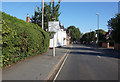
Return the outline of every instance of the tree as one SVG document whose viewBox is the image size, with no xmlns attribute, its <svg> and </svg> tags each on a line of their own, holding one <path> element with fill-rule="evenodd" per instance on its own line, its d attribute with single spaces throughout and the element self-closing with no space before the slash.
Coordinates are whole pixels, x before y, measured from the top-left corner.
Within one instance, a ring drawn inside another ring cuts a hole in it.
<svg viewBox="0 0 120 82">
<path fill-rule="evenodd" d="M 109 30 L 110 28 L 112 30 L 112 34 L 111 32 L 113 40 L 117 43 L 120 43 L 120 37 L 119 39 L 120 33 L 120 14 L 117 14 L 115 17 L 111 18 L 108 22 Z"/>
<path fill-rule="evenodd" d="M 95 33 L 96 35 L 95 31 L 91 31 L 93 32 L 89 32 L 84 34 L 83 35 L 80 40 L 82 42 L 80 43 L 86 44 L 90 44 L 90 42 L 96 41 Z"/>
<path fill-rule="evenodd" d="M 98 34 L 98 30 L 90 32 L 83 34 L 83 35 L 81 39 L 81 42 L 84 44 L 90 44 L 92 42 L 97 40 L 96 36 L 95 36 L 97 32 Z M 104 30 L 100 29 L 99 30 L 99 42 L 105 41 L 105 36 L 104 36 L 106 33 Z"/>
<path fill-rule="evenodd" d="M 89 37 L 89 33 L 85 33 L 85 35 L 84 33 L 81 39 L 80 38 L 81 43 L 86 44 L 88 44 L 90 41 Z"/>
<path fill-rule="evenodd" d="M 100 28 L 98 33 L 98 30 L 95 30 L 97 31 L 95 32 L 100 34 L 98 35 L 99 39 L 99 42 L 105 41 L 105 36 L 106 32 L 102 29 L 101 30 Z"/>
<path fill-rule="evenodd" d="M 66 31 L 70 36 L 71 38 L 72 43 L 74 41 L 80 41 L 80 36 L 82 35 L 78 27 L 77 29 L 75 26 L 69 26 Z"/>
<path fill-rule="evenodd" d="M 93 31 L 91 32 L 90 33 L 90 41 L 96 41 L 96 36 L 95 38 L 96 33 Z"/>
<path fill-rule="evenodd" d="M 59 19 L 58 19 L 61 13 L 59 12 L 60 6 L 60 4 L 61 0 L 59 0 L 57 4 L 55 6 L 55 4 L 54 0 L 52 2 L 46 3 L 45 1 L 44 6 L 44 30 L 47 29 L 48 29 L 48 21 L 54 21 L 53 17 L 54 19 L 55 17 L 55 21 L 59 21 Z M 40 9 L 37 5 L 37 10 L 35 10 L 34 15 L 33 17 L 32 15 L 31 22 L 37 24 L 41 27 L 42 27 L 42 8 Z"/>
</svg>

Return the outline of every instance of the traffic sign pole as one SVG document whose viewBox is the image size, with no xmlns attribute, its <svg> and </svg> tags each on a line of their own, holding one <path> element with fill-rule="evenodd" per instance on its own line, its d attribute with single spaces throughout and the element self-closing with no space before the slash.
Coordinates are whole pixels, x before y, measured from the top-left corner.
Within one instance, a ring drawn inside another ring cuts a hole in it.
<svg viewBox="0 0 120 82">
<path fill-rule="evenodd" d="M 53 42 L 53 56 L 55 56 L 55 35 L 54 33 Z"/>
</svg>

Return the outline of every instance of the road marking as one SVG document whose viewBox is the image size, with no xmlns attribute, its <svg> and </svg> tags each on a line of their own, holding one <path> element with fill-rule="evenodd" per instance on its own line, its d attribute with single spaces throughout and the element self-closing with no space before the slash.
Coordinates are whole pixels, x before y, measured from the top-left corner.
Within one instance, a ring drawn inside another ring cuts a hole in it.
<svg viewBox="0 0 120 82">
<path fill-rule="evenodd" d="M 99 58 L 101 58 L 101 56 L 96 56 Z"/>
<path fill-rule="evenodd" d="M 69 50 L 67 55 L 66 56 L 66 57 L 63 62 L 61 66 L 56 75 L 53 81 L 54 82 L 55 82 L 55 81 L 57 78 L 60 72 L 63 67 L 63 66 L 65 63 L 68 57 L 71 50 Z"/>
<path fill-rule="evenodd" d="M 79 56 L 83 56 L 85 55 L 81 55 Z"/>
<path fill-rule="evenodd" d="M 62 61 L 65 59 L 67 52 L 68 54 L 69 49 L 67 49 L 66 53 L 64 55 L 60 60 L 54 67 L 45 80 L 50 80 L 50 78 L 54 73 L 56 69 L 61 65 L 59 64 L 63 62 L 60 61 Z"/>
</svg>

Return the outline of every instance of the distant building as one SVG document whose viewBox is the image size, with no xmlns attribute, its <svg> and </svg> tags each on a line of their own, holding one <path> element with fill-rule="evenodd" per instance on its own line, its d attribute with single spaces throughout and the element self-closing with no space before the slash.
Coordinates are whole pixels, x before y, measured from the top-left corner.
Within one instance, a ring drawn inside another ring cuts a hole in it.
<svg viewBox="0 0 120 82">
<path fill-rule="evenodd" d="M 71 44 L 70 43 L 70 37 L 68 32 L 67 36 L 67 40 L 66 38 L 67 42 L 67 45 Z"/>
<path fill-rule="evenodd" d="M 118 3 L 118 12 L 120 15 L 120 0 Z"/>
<path fill-rule="evenodd" d="M 30 23 L 31 21 L 31 20 L 28 13 L 27 12 L 26 22 Z"/>
</svg>

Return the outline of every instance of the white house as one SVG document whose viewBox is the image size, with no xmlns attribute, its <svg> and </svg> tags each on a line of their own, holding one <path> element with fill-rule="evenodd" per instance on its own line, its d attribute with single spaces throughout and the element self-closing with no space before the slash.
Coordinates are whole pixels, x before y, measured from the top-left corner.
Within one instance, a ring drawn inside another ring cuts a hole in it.
<svg viewBox="0 0 120 82">
<path fill-rule="evenodd" d="M 51 31 L 51 28 L 53 33 L 53 29 L 54 29 L 55 33 L 50 37 L 50 45 L 49 46 L 50 48 L 53 48 L 54 45 L 55 47 L 64 46 L 67 45 L 67 34 L 66 34 L 66 31 L 64 31 L 65 30 L 60 28 L 59 23 L 58 22 L 56 22 L 57 23 L 57 25 L 55 25 L 56 27 L 54 27 L 54 25 L 51 25 L 51 22 L 49 23 L 49 31 Z M 57 31 L 55 29 L 57 29 Z M 53 22 L 52 23 L 53 24 Z M 56 28 L 54 29 L 54 28 Z M 53 44 L 55 44 L 53 45 Z"/>
</svg>

